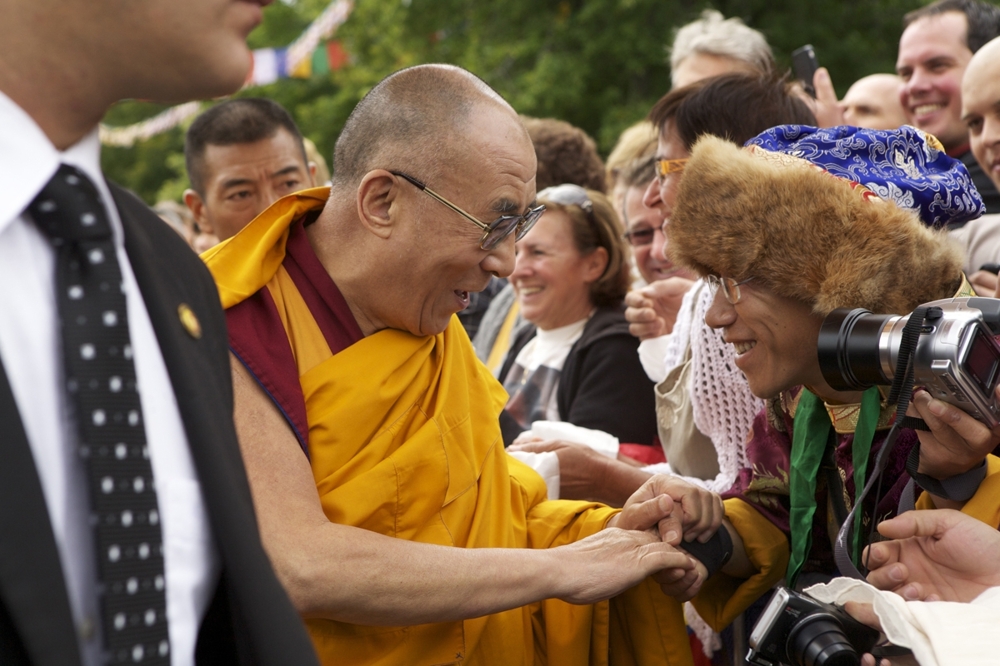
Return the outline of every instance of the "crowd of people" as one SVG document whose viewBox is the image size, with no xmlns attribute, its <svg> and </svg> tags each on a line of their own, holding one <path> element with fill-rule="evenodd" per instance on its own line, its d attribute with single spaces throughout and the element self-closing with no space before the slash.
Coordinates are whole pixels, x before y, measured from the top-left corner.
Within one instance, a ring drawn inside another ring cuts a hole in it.
<svg viewBox="0 0 1000 666">
<path fill-rule="evenodd" d="M 839 101 L 826 68 L 801 82 L 780 71 L 763 33 L 711 9 L 676 32 L 670 53 L 672 80 L 645 118 L 626 130 L 605 162 L 587 133 L 559 119 L 525 117 L 474 74 L 452 65 L 422 64 L 389 74 L 356 105 L 337 140 L 330 167 L 283 107 L 267 98 L 237 98 L 216 103 L 187 129 L 184 158 L 191 189 L 150 209 L 101 175 L 97 122 L 121 98 L 173 100 L 225 96 L 242 84 L 249 58 L 245 40 L 268 0 L 149 0 L 124 7 L 69 0 L 7 0 L 0 58 L 0 183 L 0 273 L 14 286 L 0 295 L 0 424 L 5 452 L 0 481 L 0 664 L 744 664 L 746 636 L 775 587 L 843 601 L 847 612 L 913 653 L 858 649 L 858 663 L 989 664 L 997 646 L 986 631 L 1000 579 L 1000 425 L 919 382 L 861 386 L 823 362 L 820 340 L 828 315 L 858 308 L 880 315 L 906 315 L 929 302 L 1000 295 L 1000 8 L 981 0 L 938 0 L 903 17 L 896 71 L 863 77 Z M 920 605 L 944 601 L 967 622 L 968 644 L 921 628 Z M 989 340 L 978 380 L 985 400 L 1000 404 L 1000 346 Z"/>
</svg>

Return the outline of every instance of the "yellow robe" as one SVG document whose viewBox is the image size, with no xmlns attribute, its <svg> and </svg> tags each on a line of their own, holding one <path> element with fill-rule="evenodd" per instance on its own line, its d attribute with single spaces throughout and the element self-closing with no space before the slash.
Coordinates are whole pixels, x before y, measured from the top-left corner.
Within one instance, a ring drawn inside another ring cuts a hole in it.
<svg viewBox="0 0 1000 666">
<path fill-rule="evenodd" d="M 460 547 L 548 548 L 572 542 L 601 530 L 616 510 L 591 502 L 547 501 L 543 479 L 504 452 L 497 418 L 507 399 L 501 386 L 478 360 L 456 317 L 442 334 L 422 338 L 396 330 L 380 330 L 334 355 L 282 264 L 289 226 L 306 212 L 323 206 L 329 190 L 317 187 L 280 200 L 236 236 L 203 255 L 218 284 L 224 308 L 228 308 L 266 287 L 277 306 L 296 360 L 308 418 L 311 466 L 323 508 L 329 520 L 412 541 Z M 680 605 L 648 580 L 608 602 L 576 607 L 553 599 L 476 619 L 407 627 L 373 627 L 319 619 L 306 620 L 318 654 L 325 664 L 472 664 L 477 665 L 690 664 L 692 660 Z"/>
</svg>

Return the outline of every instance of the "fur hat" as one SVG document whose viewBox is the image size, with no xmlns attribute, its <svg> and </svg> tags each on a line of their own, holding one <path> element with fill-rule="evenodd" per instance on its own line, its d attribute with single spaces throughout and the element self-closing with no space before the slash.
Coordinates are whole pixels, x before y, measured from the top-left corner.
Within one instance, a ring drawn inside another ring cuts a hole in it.
<svg viewBox="0 0 1000 666">
<path fill-rule="evenodd" d="M 810 304 L 816 314 L 824 315 L 839 307 L 861 307 L 876 313 L 905 314 L 923 302 L 954 296 L 961 283 L 962 253 L 943 231 L 928 229 L 914 210 L 906 210 L 879 197 L 863 185 L 836 176 L 800 157 L 752 146 L 744 149 L 716 137 L 705 136 L 696 143 L 680 183 L 668 230 L 670 258 L 704 275 L 713 274 L 743 280 L 752 277 L 778 294 Z"/>
</svg>

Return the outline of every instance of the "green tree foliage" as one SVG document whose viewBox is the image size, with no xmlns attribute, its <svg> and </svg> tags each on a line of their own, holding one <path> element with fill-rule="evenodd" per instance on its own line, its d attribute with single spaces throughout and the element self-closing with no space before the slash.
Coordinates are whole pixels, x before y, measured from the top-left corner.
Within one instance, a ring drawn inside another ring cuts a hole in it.
<svg viewBox="0 0 1000 666">
<path fill-rule="evenodd" d="M 872 72 L 893 72 L 903 13 L 923 4 L 918 0 L 718 0 L 714 2 L 673 0 L 356 0 L 354 11 L 336 35 L 352 58 L 344 69 L 306 80 L 289 79 L 239 92 L 236 96 L 266 96 L 284 105 L 329 161 L 337 135 L 357 101 L 384 76 L 402 67 L 429 62 L 448 62 L 468 68 L 492 85 L 522 114 L 565 119 L 592 134 L 606 154 L 624 128 L 643 117 L 669 86 L 668 46 L 676 28 L 696 18 L 703 9 L 713 7 L 727 16 L 738 16 L 766 35 L 781 66 L 788 67 L 790 52 L 805 43 L 814 44 L 820 63 L 829 68 L 841 95 L 853 81 Z M 128 148 L 105 148 L 103 158 L 106 173 L 152 203 L 161 198 L 177 198 L 188 184 L 183 166 L 183 127 Z M 327 0 L 288 0 L 267 6 L 263 23 L 250 37 L 251 48 L 289 45 L 327 5 Z M 115 127 L 153 116 L 165 107 L 139 102 L 125 102 L 112 109 L 104 121 Z"/>
</svg>

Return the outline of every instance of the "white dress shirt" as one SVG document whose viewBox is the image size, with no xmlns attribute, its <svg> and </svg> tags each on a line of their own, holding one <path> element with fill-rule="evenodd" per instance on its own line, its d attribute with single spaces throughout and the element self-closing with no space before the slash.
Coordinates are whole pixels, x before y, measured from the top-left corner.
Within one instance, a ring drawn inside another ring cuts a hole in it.
<svg viewBox="0 0 1000 666">
<path fill-rule="evenodd" d="M 77 432 L 69 417 L 62 379 L 62 351 L 54 286 L 55 254 L 48 241 L 23 212 L 63 163 L 78 167 L 92 179 L 104 201 L 113 233 L 125 289 L 131 338 L 149 451 L 156 483 L 164 542 L 167 614 L 173 666 L 192 665 L 198 629 L 219 577 L 219 563 L 206 515 L 199 482 L 163 357 L 124 248 L 121 221 L 100 169 L 100 148 L 97 129 L 65 152 L 58 151 L 28 114 L 0 91 L 0 285 L 0 357 L 7 374 L 39 475 L 60 557 L 85 664 L 98 664 L 101 650 L 100 613 L 95 591 L 96 573 L 93 539 L 88 520 L 89 508 L 85 470 L 77 454 Z"/>
</svg>

